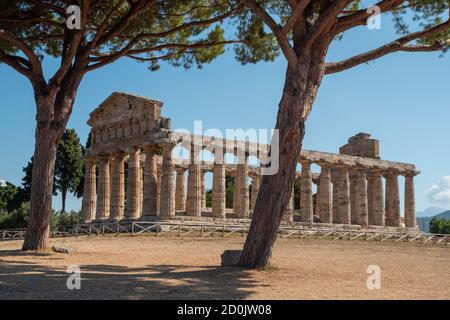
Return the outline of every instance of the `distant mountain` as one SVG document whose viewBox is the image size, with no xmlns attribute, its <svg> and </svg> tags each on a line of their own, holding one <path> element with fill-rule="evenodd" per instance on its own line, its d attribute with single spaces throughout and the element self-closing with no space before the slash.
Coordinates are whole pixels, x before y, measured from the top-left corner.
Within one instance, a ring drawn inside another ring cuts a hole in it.
<svg viewBox="0 0 450 320">
<path fill-rule="evenodd" d="M 428 208 L 422 211 L 418 211 L 416 214 L 417 217 L 431 217 L 444 212 L 448 210 L 447 209 L 436 207 L 428 207 Z"/>
<path fill-rule="evenodd" d="M 449 219 L 450 221 L 450 210 L 443 212 L 431 217 L 417 217 L 417 222 L 420 230 L 425 232 L 429 232 L 429 225 L 431 221 L 433 218 L 442 219 Z"/>
</svg>

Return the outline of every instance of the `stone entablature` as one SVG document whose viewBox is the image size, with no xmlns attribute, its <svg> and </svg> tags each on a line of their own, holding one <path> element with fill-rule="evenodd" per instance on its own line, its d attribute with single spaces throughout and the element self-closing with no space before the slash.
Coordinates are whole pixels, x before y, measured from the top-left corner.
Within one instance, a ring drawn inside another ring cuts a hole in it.
<svg viewBox="0 0 450 320">
<path fill-rule="evenodd" d="M 140 145 L 138 146 L 152 145 L 166 141 L 170 132 L 170 119 L 161 117 L 161 110 L 163 103 L 158 101 L 118 92 L 114 92 L 96 109 L 91 113 L 88 123 L 91 127 L 91 145 L 88 155 L 95 156 L 114 153 L 118 151 L 124 151 L 131 146 Z"/>
<path fill-rule="evenodd" d="M 262 166 L 249 165 L 248 158 L 253 155 L 263 163 L 269 153 L 269 145 L 240 141 L 220 140 L 214 137 L 189 135 L 170 131 L 170 119 L 161 117 L 162 102 L 123 93 L 113 93 L 91 114 L 88 124 L 92 127 L 91 146 L 87 151 L 85 189 L 82 209 L 85 221 L 156 219 L 172 220 L 178 218 L 200 219 L 206 215 L 218 219 L 250 219 L 262 178 Z M 379 160 L 379 142 L 362 133 L 349 139 L 349 143 L 340 149 L 340 154 L 308 150 L 302 150 L 299 162 L 302 170 L 295 175 L 300 182 L 300 220 L 302 224 L 350 225 L 362 227 L 399 227 L 416 228 L 414 189 L 413 177 L 419 173 L 413 164 Z M 231 173 L 234 179 L 233 210 L 226 208 L 226 173 Z M 213 172 L 212 207 L 206 208 L 205 172 Z M 294 189 L 283 220 L 287 223 L 294 223 L 297 219 L 294 201 Z M 405 176 L 404 219 L 400 215 L 399 176 Z M 190 159 L 174 159 L 172 150 L 177 146 L 186 147 L 190 152 Z M 200 160 L 201 150 L 210 150 L 215 161 Z M 237 164 L 226 164 L 223 157 L 226 153 L 235 155 L 238 160 Z M 313 184 L 316 184 L 317 196 L 316 207 L 313 204 Z M 320 167 L 320 173 L 312 172 L 312 164 Z M 125 167 L 128 163 L 128 176 L 125 178 Z M 251 192 L 248 182 L 251 178 L 252 182 Z"/>
</svg>

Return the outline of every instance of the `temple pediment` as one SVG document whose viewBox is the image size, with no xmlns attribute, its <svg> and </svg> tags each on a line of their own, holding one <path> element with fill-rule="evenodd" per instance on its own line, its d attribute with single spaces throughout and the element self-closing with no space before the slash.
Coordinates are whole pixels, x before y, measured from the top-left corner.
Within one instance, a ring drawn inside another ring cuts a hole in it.
<svg viewBox="0 0 450 320">
<path fill-rule="evenodd" d="M 114 124 L 135 119 L 144 120 L 142 119 L 155 120 L 161 118 L 161 108 L 164 104 L 162 102 L 143 97 L 120 92 L 114 92 L 91 113 L 88 122 L 89 125 L 94 128 L 101 126 Z"/>
</svg>

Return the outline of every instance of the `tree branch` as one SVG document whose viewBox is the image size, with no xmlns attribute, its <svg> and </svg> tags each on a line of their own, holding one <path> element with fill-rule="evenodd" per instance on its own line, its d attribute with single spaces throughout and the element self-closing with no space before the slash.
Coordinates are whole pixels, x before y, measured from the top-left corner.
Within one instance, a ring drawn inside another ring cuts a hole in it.
<svg viewBox="0 0 450 320">
<path fill-rule="evenodd" d="M 286 24 L 282 27 L 282 32 L 286 34 L 290 31 L 291 31 L 295 24 L 303 13 L 312 0 L 301 0 L 300 2 L 295 8 Z"/>
<path fill-rule="evenodd" d="M 39 59 L 32 49 L 24 42 L 16 36 L 10 32 L 4 29 L 0 29 L 0 38 L 10 43 L 14 46 L 20 50 L 26 55 L 31 66 L 36 75 L 43 78 L 43 73 L 40 61 Z"/>
<path fill-rule="evenodd" d="M 318 21 L 314 25 L 313 29 L 310 34 L 307 38 L 305 44 L 305 48 L 307 49 L 323 34 L 328 31 L 332 29 L 335 24 L 338 16 L 341 12 L 352 0 L 337 0 L 330 4 L 329 6 L 324 12 L 320 14 Z"/>
<path fill-rule="evenodd" d="M 130 56 L 138 54 L 160 51 L 167 49 L 180 49 L 184 50 L 189 49 L 194 49 L 205 48 L 218 45 L 223 45 L 237 43 L 241 43 L 241 40 L 226 40 L 228 41 L 212 42 L 203 42 L 188 44 L 170 43 L 152 47 L 143 49 L 132 49 L 134 43 L 130 44 L 131 42 L 124 48 L 120 51 L 110 55 L 99 56 L 95 58 L 91 58 L 90 61 L 100 61 L 96 63 L 89 65 L 86 69 L 86 71 L 91 71 L 99 68 L 115 61 L 122 57 L 126 56 Z"/>
<path fill-rule="evenodd" d="M 295 66 L 297 62 L 297 56 L 288 39 L 286 34 L 284 33 L 282 29 L 262 7 L 253 0 L 242 0 L 243 3 L 257 16 L 269 27 L 275 36 L 280 46 L 280 47 L 290 66 Z"/>
<path fill-rule="evenodd" d="M 368 13 L 367 8 L 365 9 L 359 10 L 352 14 L 341 17 L 339 17 L 334 29 L 333 34 L 338 34 L 343 32 L 353 27 L 366 24 L 368 19 L 373 13 Z M 391 11 L 395 9 L 405 2 L 405 0 L 382 0 L 376 4 L 380 9 L 380 13 Z"/>
<path fill-rule="evenodd" d="M 402 37 L 394 41 L 375 49 L 339 62 L 331 63 L 326 64 L 326 74 L 330 74 L 340 72 L 354 67 L 361 64 L 384 56 L 391 53 L 400 51 L 413 52 L 434 51 L 447 48 L 449 44 L 449 40 L 442 42 L 436 42 L 432 45 L 408 45 L 409 42 L 422 38 L 425 38 L 437 34 L 450 28 L 450 18 L 447 21 L 431 28 L 417 32 L 412 33 Z"/>
<path fill-rule="evenodd" d="M 33 74 L 30 68 L 31 66 L 27 60 L 21 57 L 17 56 L 9 55 L 2 50 L 0 50 L 0 61 L 5 63 L 20 73 L 25 76 L 31 81 L 33 81 Z"/>
</svg>

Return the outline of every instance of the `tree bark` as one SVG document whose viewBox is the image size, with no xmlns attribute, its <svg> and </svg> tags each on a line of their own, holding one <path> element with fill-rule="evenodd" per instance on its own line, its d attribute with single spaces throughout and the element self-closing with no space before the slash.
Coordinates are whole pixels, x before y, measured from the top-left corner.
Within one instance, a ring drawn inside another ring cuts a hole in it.
<svg viewBox="0 0 450 320">
<path fill-rule="evenodd" d="M 62 205 L 61 212 L 64 213 L 66 212 L 65 207 L 66 209 L 66 204 L 67 190 L 68 189 L 64 188 L 61 193 L 62 195 Z"/>
<path fill-rule="evenodd" d="M 52 198 L 54 178 L 54 173 L 57 147 L 62 134 L 50 126 L 46 125 L 42 125 L 38 123 L 36 130 L 35 141 L 35 149 L 32 175 L 31 198 L 31 210 L 25 239 L 22 250 L 41 250 L 45 249 L 47 241 L 49 237 L 49 230 L 52 207 Z"/>
<path fill-rule="evenodd" d="M 281 221 L 288 204 L 293 187 L 296 167 L 299 159 L 305 132 L 305 122 L 310 112 L 324 73 L 324 58 L 326 53 L 326 49 L 319 49 L 308 54 L 300 55 L 296 68 L 288 67 L 282 98 L 279 104 L 276 127 L 279 131 L 279 169 L 276 174 L 263 176 L 258 195 L 248 236 L 243 249 L 240 260 L 240 267 L 257 268 L 264 268 L 269 266 L 273 248 Z"/>
</svg>

